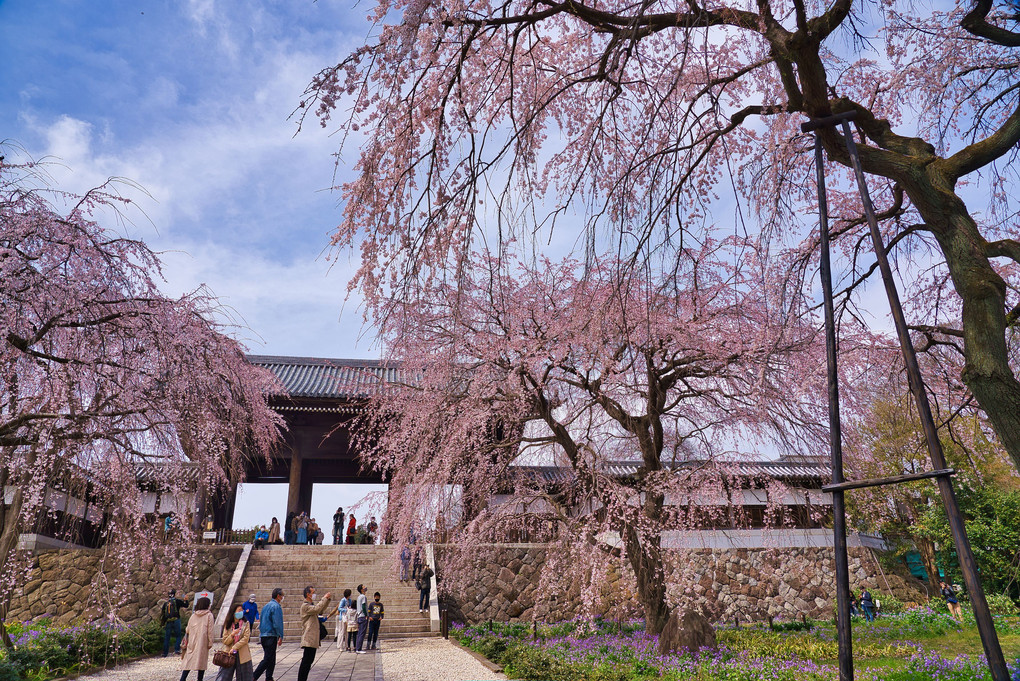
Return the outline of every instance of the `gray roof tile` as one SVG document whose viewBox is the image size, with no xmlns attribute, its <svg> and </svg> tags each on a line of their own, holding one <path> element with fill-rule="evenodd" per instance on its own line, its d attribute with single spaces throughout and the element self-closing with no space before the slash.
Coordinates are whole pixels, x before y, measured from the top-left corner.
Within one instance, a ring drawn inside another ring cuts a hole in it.
<svg viewBox="0 0 1020 681">
<path fill-rule="evenodd" d="M 321 358 L 253 355 L 246 355 L 251 364 L 270 370 L 280 382 L 284 394 L 294 397 L 344 399 L 357 398 L 367 398 L 381 393 L 387 384 L 403 382 L 405 378 L 397 363 L 377 360 Z"/>
</svg>

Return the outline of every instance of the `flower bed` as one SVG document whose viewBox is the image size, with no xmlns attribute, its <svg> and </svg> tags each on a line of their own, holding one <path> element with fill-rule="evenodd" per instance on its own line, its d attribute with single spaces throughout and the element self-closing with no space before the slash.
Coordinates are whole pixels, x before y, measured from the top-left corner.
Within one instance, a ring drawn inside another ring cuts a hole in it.
<svg viewBox="0 0 1020 681">
<path fill-rule="evenodd" d="M 154 622 L 134 627 L 129 627 L 100 623 L 83 624 L 67 627 L 55 627 L 45 618 L 29 624 L 8 623 L 7 628 L 16 648 L 10 652 L 0 648 L 0 681 L 36 681 L 79 673 L 86 669 L 114 664 L 156 653 L 162 649 L 162 629 Z"/>
<path fill-rule="evenodd" d="M 454 626 L 450 633 L 461 643 L 502 665 L 511 679 L 557 681 L 644 681 L 658 678 L 667 681 L 825 681 L 838 678 L 836 635 L 831 623 L 791 627 L 781 623 L 718 629 L 716 649 L 659 656 L 657 637 L 643 632 L 639 624 L 569 622 L 555 625 L 494 624 L 471 627 Z M 962 655 L 949 658 L 925 651 L 921 643 L 960 632 L 960 627 L 948 616 L 924 607 L 881 618 L 876 624 L 854 623 L 854 659 L 874 662 L 876 669 L 860 669 L 857 677 L 865 681 L 983 681 L 990 678 L 983 657 Z M 1002 620 L 1004 629 L 1017 624 Z"/>
</svg>

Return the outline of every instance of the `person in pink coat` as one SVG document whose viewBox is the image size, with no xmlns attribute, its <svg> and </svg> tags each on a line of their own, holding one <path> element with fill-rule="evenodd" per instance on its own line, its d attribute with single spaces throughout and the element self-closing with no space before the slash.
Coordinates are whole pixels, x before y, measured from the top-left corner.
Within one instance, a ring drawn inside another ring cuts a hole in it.
<svg viewBox="0 0 1020 681">
<path fill-rule="evenodd" d="M 209 652 L 217 638 L 214 634 L 214 618 L 210 610 L 211 603 L 209 597 L 202 597 L 197 600 L 194 611 L 188 623 L 186 631 L 186 647 L 182 656 L 182 673 L 179 681 L 186 681 L 190 670 L 198 671 L 198 681 L 203 681 L 205 671 L 208 667 L 209 661 Z"/>
</svg>

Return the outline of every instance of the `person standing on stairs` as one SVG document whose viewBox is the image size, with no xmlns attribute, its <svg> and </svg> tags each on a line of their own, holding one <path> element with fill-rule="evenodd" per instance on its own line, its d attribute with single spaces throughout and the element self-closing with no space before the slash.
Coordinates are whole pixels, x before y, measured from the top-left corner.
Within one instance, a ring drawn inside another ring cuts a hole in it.
<svg viewBox="0 0 1020 681">
<path fill-rule="evenodd" d="M 359 584 L 357 588 L 358 593 L 356 609 L 357 609 L 357 628 L 356 653 L 363 654 L 366 652 L 363 648 L 368 626 L 368 616 L 366 588 L 363 584 Z"/>
<path fill-rule="evenodd" d="M 420 590 L 419 607 L 419 612 L 426 613 L 429 611 L 430 604 L 431 579 L 434 575 L 433 570 L 427 564 L 419 577 Z"/>
<path fill-rule="evenodd" d="M 272 593 L 272 599 L 262 609 L 259 629 L 264 656 L 254 672 L 252 681 L 257 681 L 265 672 L 267 681 L 274 681 L 274 675 L 276 664 L 276 657 L 278 646 L 283 640 L 283 624 L 282 601 L 284 597 L 283 588 L 275 587 Z"/>
<path fill-rule="evenodd" d="M 339 507 L 333 517 L 333 529 L 332 533 L 334 545 L 343 545 L 343 536 L 344 514 L 342 507 Z"/>
<path fill-rule="evenodd" d="M 298 673 L 297 681 L 307 681 L 310 670 L 321 641 L 319 615 L 326 612 L 332 598 L 332 594 L 328 592 L 318 604 L 314 603 L 315 588 L 310 585 L 305 587 L 303 594 L 305 599 L 301 606 L 302 635 L 300 644 L 303 649 L 303 654 Z"/>
</svg>

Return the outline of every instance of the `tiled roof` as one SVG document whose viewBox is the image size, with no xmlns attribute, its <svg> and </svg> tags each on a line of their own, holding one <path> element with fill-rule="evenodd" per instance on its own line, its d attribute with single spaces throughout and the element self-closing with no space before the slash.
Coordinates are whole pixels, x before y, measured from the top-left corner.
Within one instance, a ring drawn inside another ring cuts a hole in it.
<svg viewBox="0 0 1020 681">
<path fill-rule="evenodd" d="M 404 378 L 398 364 L 382 360 L 340 359 L 299 357 L 248 355 L 247 359 L 251 364 L 268 369 L 275 375 L 287 395 L 297 398 L 366 398 L 380 393 L 387 383 L 402 382 Z"/>
<path fill-rule="evenodd" d="M 717 462 L 721 468 L 731 468 L 734 474 L 743 476 L 763 478 L 769 477 L 784 481 L 809 480 L 828 480 L 831 475 L 827 459 L 820 458 L 816 459 L 800 457 L 782 457 L 776 460 Z M 575 474 L 570 467 L 542 466 L 520 466 L 519 471 L 540 476 L 547 482 L 552 483 L 570 482 Z M 606 471 L 611 477 L 624 478 L 635 474 L 641 464 L 636 461 L 615 461 L 606 463 Z M 674 468 L 678 470 L 694 468 L 707 464 L 703 461 L 678 463 L 666 468 Z"/>
</svg>

